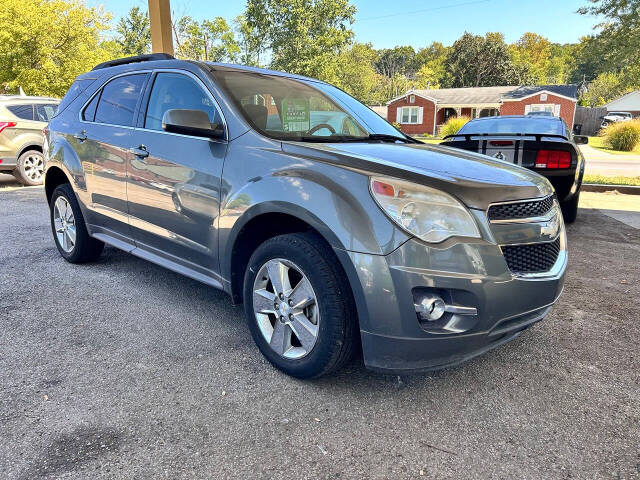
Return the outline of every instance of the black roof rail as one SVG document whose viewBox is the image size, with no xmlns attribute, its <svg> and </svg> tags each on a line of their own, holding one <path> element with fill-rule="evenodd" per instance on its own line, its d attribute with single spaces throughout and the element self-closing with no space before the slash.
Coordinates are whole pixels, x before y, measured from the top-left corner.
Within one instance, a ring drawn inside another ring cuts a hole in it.
<svg viewBox="0 0 640 480">
<path fill-rule="evenodd" d="M 133 63 L 162 60 L 172 60 L 176 58 L 166 53 L 155 53 L 153 54 L 149 54 L 122 58 L 104 62 L 97 65 L 91 70 L 95 70 L 111 67 Z"/>
</svg>

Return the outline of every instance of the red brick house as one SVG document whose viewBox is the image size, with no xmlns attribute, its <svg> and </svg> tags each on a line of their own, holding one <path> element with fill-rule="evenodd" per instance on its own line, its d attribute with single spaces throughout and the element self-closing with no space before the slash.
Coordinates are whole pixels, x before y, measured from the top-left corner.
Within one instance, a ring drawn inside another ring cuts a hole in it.
<svg viewBox="0 0 640 480">
<path fill-rule="evenodd" d="M 545 86 L 507 86 L 460 88 L 429 90 L 411 90 L 387 103 L 387 120 L 401 125 L 402 131 L 408 134 L 434 134 L 449 117 L 464 116 L 474 118 L 503 115 L 523 115 L 533 111 L 547 111 L 564 119 L 571 130 L 573 125 L 577 100 L 577 85 L 547 85 Z"/>
</svg>

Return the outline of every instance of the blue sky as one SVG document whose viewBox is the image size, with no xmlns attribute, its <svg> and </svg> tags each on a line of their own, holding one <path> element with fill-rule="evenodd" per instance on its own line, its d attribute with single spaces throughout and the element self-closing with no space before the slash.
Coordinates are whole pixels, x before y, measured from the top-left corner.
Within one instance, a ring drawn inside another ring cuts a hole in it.
<svg viewBox="0 0 640 480">
<path fill-rule="evenodd" d="M 553 42 L 563 43 L 576 42 L 580 37 L 591 33 L 593 25 L 597 23 L 597 18 L 574 13 L 578 8 L 586 4 L 588 0 L 352 0 L 358 9 L 353 27 L 358 42 L 371 42 L 375 48 L 386 48 L 398 45 L 408 45 L 419 48 L 437 40 L 449 46 L 466 30 L 476 34 L 483 34 L 490 31 L 499 31 L 505 34 L 506 41 L 510 43 L 515 41 L 526 31 L 536 32 L 548 38 Z M 217 16 L 231 19 L 244 11 L 245 2 L 241 0 L 221 1 L 217 0 L 203 1 L 171 0 L 172 10 L 176 16 L 189 15 L 197 19 L 210 18 Z M 102 5 L 117 18 L 125 14 L 133 5 L 147 9 L 147 0 L 86 0 L 89 6 Z"/>
</svg>

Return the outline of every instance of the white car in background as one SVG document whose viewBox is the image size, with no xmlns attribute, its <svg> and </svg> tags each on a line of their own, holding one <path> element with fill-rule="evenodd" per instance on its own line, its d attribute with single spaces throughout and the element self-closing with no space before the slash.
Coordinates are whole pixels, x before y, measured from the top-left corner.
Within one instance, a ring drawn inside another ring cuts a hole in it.
<svg viewBox="0 0 640 480">
<path fill-rule="evenodd" d="M 613 123 L 628 121 L 632 120 L 633 118 L 632 114 L 628 112 L 608 112 L 605 116 L 601 117 L 602 121 L 601 127 L 603 128 L 607 126 L 608 124 Z"/>
</svg>

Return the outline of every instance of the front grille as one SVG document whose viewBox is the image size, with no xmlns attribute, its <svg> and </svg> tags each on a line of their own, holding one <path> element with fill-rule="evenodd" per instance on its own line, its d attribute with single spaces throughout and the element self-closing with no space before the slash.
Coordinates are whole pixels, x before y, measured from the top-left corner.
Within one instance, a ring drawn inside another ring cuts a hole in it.
<svg viewBox="0 0 640 480">
<path fill-rule="evenodd" d="M 488 213 L 489 220 L 502 220 L 526 218 L 537 217 L 545 215 L 553 206 L 553 195 L 540 200 L 536 200 L 504 204 L 499 204 L 490 206 Z"/>
<path fill-rule="evenodd" d="M 504 257 L 511 272 L 515 274 L 534 273 L 540 273 L 548 271 L 553 267 L 558 257 L 560 250 L 560 238 L 552 242 L 510 246 L 501 246 Z"/>
</svg>

